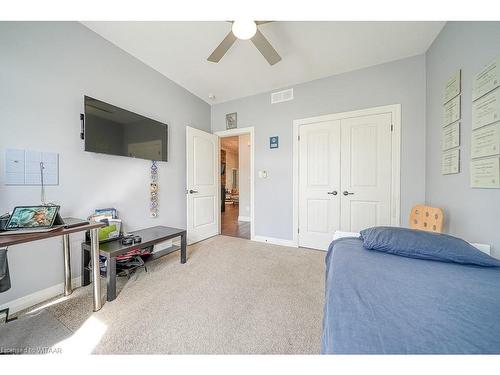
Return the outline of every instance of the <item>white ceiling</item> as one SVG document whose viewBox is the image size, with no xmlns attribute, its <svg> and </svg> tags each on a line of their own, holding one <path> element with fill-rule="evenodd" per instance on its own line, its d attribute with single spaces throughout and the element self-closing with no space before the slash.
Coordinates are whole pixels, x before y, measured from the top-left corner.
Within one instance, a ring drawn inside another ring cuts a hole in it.
<svg viewBox="0 0 500 375">
<path fill-rule="evenodd" d="M 284 60 L 271 67 L 250 41 L 237 40 L 218 64 L 205 60 L 231 29 L 231 24 L 223 21 L 217 22 L 106 22 L 93 22 L 82 22 L 86 26 L 207 102 L 212 104 L 286 87 L 324 77 L 425 53 L 446 22 L 323 22 L 311 21 L 297 22 L 281 21 L 258 26 Z M 209 100 L 209 94 L 215 94 L 215 100 Z"/>
</svg>

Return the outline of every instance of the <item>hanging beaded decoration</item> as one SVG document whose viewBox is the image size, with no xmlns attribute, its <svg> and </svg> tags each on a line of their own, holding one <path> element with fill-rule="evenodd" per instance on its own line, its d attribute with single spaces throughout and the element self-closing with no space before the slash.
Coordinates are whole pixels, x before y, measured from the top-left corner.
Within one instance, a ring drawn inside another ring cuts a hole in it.
<svg viewBox="0 0 500 375">
<path fill-rule="evenodd" d="M 158 216 L 159 212 L 158 195 L 158 172 L 157 161 L 152 161 L 151 170 L 150 194 L 150 216 L 154 218 Z"/>
</svg>

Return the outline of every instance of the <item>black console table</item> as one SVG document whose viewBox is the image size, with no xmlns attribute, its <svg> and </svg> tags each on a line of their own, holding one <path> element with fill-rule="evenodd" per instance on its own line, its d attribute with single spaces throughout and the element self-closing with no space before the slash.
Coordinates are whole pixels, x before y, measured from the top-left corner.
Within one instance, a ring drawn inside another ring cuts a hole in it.
<svg viewBox="0 0 500 375">
<path fill-rule="evenodd" d="M 180 259 L 182 264 L 186 263 L 186 231 L 182 229 L 173 228 L 162 226 L 157 226 L 140 230 L 128 233 L 141 236 L 142 242 L 137 244 L 123 245 L 120 240 L 113 241 L 99 244 L 99 249 L 100 255 L 105 256 L 107 260 L 106 276 L 107 284 L 107 301 L 113 301 L 116 297 L 116 257 L 124 254 L 133 249 L 138 249 L 145 248 L 164 241 L 178 237 L 181 237 L 181 246 L 174 246 L 152 254 L 147 261 L 153 260 L 180 249 Z M 82 286 L 90 285 L 90 270 L 88 266 L 90 259 L 91 244 L 85 241 L 82 245 Z"/>
</svg>

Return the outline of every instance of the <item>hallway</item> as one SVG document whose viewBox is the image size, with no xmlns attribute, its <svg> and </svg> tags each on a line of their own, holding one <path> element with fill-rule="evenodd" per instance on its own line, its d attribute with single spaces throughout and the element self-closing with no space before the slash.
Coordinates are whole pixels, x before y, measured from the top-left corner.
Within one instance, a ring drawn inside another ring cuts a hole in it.
<svg viewBox="0 0 500 375">
<path fill-rule="evenodd" d="M 242 238 L 246 239 L 250 239 L 250 222 L 238 221 L 239 209 L 239 205 L 235 204 L 225 204 L 225 212 L 221 212 L 221 234 L 223 235 Z"/>
</svg>

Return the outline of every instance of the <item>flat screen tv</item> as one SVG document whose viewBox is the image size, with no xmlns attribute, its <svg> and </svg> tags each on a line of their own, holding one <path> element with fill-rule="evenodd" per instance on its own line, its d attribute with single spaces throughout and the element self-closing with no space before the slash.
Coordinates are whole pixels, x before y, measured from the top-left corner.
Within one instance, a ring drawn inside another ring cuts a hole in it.
<svg viewBox="0 0 500 375">
<path fill-rule="evenodd" d="M 137 114 L 85 95 L 85 129 L 84 133 L 85 151 L 161 161 L 167 161 L 168 133 L 168 125 Z"/>
</svg>

